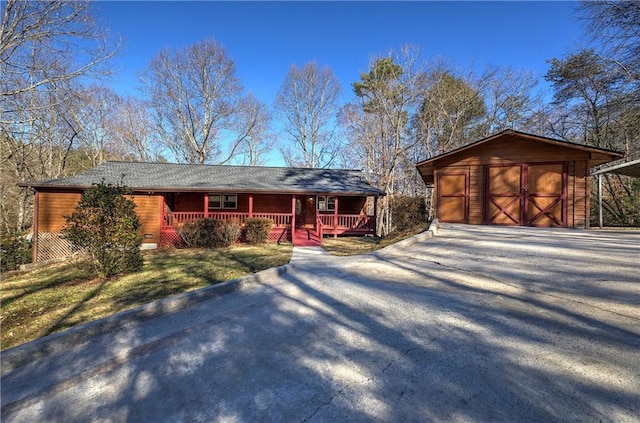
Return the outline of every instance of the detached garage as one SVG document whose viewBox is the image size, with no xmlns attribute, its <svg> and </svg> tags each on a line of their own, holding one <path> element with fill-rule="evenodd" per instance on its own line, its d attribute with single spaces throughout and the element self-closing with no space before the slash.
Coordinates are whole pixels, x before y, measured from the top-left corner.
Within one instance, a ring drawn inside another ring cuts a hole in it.
<svg viewBox="0 0 640 423">
<path fill-rule="evenodd" d="M 460 148 L 418 163 L 417 167 L 425 183 L 434 185 L 436 215 L 441 222 L 478 224 L 557 227 L 587 228 L 589 224 L 590 168 L 623 157 L 617 152 L 509 130 L 497 134 Z"/>
</svg>

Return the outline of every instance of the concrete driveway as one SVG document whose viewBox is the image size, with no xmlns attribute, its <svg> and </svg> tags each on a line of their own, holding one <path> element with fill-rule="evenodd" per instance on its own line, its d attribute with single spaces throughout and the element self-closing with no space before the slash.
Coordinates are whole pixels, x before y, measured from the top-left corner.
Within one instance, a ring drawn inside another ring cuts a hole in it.
<svg viewBox="0 0 640 423">
<path fill-rule="evenodd" d="M 443 225 L 437 237 L 404 247 L 391 247 L 371 255 L 347 258 L 330 257 L 313 250 L 296 250 L 291 266 L 240 291 L 192 303 L 186 307 L 148 319 L 115 319 L 110 329 L 90 338 L 62 336 L 5 352 L 2 358 L 2 421 L 201 422 L 442 421 L 532 421 L 587 421 L 640 422 L 640 232 L 556 230 Z"/>
</svg>

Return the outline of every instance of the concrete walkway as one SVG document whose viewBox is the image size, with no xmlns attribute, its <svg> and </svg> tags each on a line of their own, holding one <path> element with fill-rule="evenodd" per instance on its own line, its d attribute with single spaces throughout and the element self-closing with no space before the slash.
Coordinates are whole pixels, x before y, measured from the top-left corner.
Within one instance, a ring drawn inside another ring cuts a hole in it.
<svg viewBox="0 0 640 423">
<path fill-rule="evenodd" d="M 115 319 L 109 330 L 73 344 L 42 340 L 37 350 L 28 345 L 2 353 L 2 421 L 224 422 L 423 421 L 593 421 L 640 422 L 640 233 L 481 227 L 444 224 L 437 237 L 359 257 L 330 257 L 313 250 L 295 250 L 292 264 L 237 292 L 198 301 L 148 319 Z"/>
</svg>

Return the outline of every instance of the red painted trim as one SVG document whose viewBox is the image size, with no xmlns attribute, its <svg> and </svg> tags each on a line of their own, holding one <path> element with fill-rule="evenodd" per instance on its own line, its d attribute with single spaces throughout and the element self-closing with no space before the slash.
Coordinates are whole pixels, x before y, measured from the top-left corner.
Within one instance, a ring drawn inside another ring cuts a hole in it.
<svg viewBox="0 0 640 423">
<path fill-rule="evenodd" d="M 546 214 L 559 227 L 567 227 L 568 223 L 568 162 L 547 161 L 545 162 L 527 162 L 489 165 L 485 165 L 484 180 L 485 192 L 485 224 L 497 224 L 493 221 L 501 214 L 503 214 L 513 221 L 515 225 L 522 226 L 535 226 L 535 220 L 541 216 Z M 529 187 L 529 177 L 528 179 L 529 166 L 542 165 L 557 165 L 562 164 L 562 191 L 560 195 L 556 194 L 545 194 L 531 193 Z M 504 167 L 515 167 L 520 166 L 520 192 L 492 194 L 489 188 L 490 176 L 490 169 Z M 516 201 L 520 201 L 520 215 L 518 220 L 506 210 Z M 548 214 L 549 210 L 557 205 L 561 201 L 563 202 L 561 210 L 561 217 L 560 221 L 554 216 Z M 556 200 L 543 209 L 536 203 L 535 198 L 555 198 Z M 493 198 L 513 198 L 513 200 L 503 207 L 496 202 Z M 540 211 L 530 218 L 528 211 L 530 204 Z M 499 209 L 492 217 L 489 213 L 491 203 Z"/>
<path fill-rule="evenodd" d="M 338 209 L 339 207 L 338 196 L 335 196 L 334 205 L 334 238 L 338 238 L 338 230 L 337 232 L 338 224 Z M 327 200 L 327 205 L 328 203 L 328 198 Z"/>
<path fill-rule="evenodd" d="M 248 208 L 249 218 L 252 218 L 253 216 L 253 194 L 251 193 L 249 194 L 248 195 Z"/>
<path fill-rule="evenodd" d="M 295 246 L 295 242 L 294 240 L 295 236 L 296 222 L 296 196 L 294 193 L 292 196 L 292 207 L 291 228 L 291 238 L 292 246 Z"/>
<path fill-rule="evenodd" d="M 207 218 L 209 217 L 209 196 L 206 192 L 203 197 L 204 197 L 204 217 Z"/>
</svg>

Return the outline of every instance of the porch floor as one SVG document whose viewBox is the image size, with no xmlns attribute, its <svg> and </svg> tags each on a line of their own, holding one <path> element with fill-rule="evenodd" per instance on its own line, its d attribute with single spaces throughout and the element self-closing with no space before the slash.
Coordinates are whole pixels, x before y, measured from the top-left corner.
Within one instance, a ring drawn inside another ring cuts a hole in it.
<svg viewBox="0 0 640 423">
<path fill-rule="evenodd" d="M 295 229 L 293 236 L 294 246 L 299 247 L 316 247 L 321 246 L 321 241 L 317 235 L 314 229 L 310 228 L 301 227 Z"/>
</svg>

